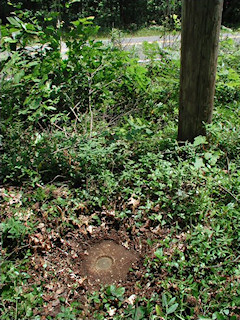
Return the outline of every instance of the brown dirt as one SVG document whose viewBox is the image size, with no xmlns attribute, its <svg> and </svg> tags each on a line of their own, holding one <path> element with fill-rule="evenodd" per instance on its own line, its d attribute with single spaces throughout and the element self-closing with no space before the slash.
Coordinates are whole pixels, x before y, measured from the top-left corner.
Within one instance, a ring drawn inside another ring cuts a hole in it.
<svg viewBox="0 0 240 320">
<path fill-rule="evenodd" d="M 114 241 L 105 240 L 94 245 L 87 250 L 87 255 L 83 261 L 83 270 L 85 275 L 88 279 L 89 287 L 94 290 L 95 289 L 99 289 L 100 285 L 104 285 L 117 283 L 120 281 L 124 281 L 131 266 L 133 266 L 134 262 L 137 263 L 138 255 L 133 251 L 128 250 L 124 247 L 114 242 Z"/>
<path fill-rule="evenodd" d="M 148 219 L 148 214 L 142 216 L 141 221 L 142 223 L 140 227 L 135 217 L 135 203 L 133 198 L 131 203 L 133 213 L 121 220 L 112 209 L 91 213 L 83 208 L 76 210 L 77 219 L 72 219 L 65 210 L 57 206 L 58 217 L 48 216 L 47 211 L 41 208 L 41 204 L 37 203 L 26 209 L 22 209 L 23 213 L 19 218 L 26 226 L 28 220 L 32 219 L 32 223 L 36 224 L 36 232 L 25 238 L 24 248 L 30 248 L 32 254 L 26 267 L 30 276 L 23 290 L 28 292 L 39 286 L 43 291 L 43 308 L 35 308 L 34 316 L 38 315 L 44 320 L 49 316 L 55 319 L 62 306 L 69 307 L 74 302 L 80 302 L 81 319 L 91 319 L 92 313 L 90 295 L 93 290 L 100 288 L 101 284 L 113 284 L 124 287 L 126 299 L 133 295 L 147 299 L 151 299 L 153 293 L 162 293 L 161 280 L 166 278 L 167 272 L 163 270 L 157 270 L 157 277 L 149 279 L 146 275 L 148 266 L 144 262 L 146 258 L 151 262 L 155 257 L 154 253 L 159 246 L 161 241 L 169 234 L 169 229 L 160 227 L 158 222 Z M 16 207 L 21 206 L 21 200 L 20 193 L 11 189 L 13 195 L 3 208 L 6 217 L 11 217 L 13 213 L 10 201 L 14 200 Z M 94 216 L 98 216 L 102 224 L 97 226 Z M 23 248 L 16 248 L 16 254 L 20 252 Z M 29 197 L 32 197 L 32 190 L 29 190 Z M 158 212 L 159 208 L 153 210 Z M 104 258 L 101 262 L 100 258 Z"/>
<path fill-rule="evenodd" d="M 144 266 L 144 259 L 148 256 L 153 260 L 156 246 L 170 231 L 167 229 L 162 229 L 148 223 L 139 229 L 135 227 L 134 219 L 130 218 L 126 219 L 125 223 L 119 223 L 118 219 L 103 214 L 101 218 L 102 223 L 100 227 L 87 224 L 75 226 L 75 230 L 71 228 L 64 234 L 63 235 L 61 226 L 53 227 L 41 222 L 37 233 L 30 237 L 30 243 L 35 251 L 31 259 L 28 272 L 30 275 L 28 286 L 42 284 L 45 294 L 42 296 L 45 302 L 43 310 L 36 310 L 36 315 L 40 314 L 42 319 L 46 319 L 47 315 L 54 317 L 60 312 L 61 306 L 61 299 L 64 298 L 66 307 L 72 302 L 77 301 L 82 304 L 83 312 L 83 319 L 89 319 L 89 307 L 88 296 L 92 291 L 100 288 L 101 284 L 114 284 L 125 287 L 125 295 L 128 297 L 134 294 L 140 297 L 150 298 L 153 292 L 160 293 L 162 289 L 158 282 L 167 275 L 163 273 L 157 277 L 157 283 L 150 283 L 144 276 L 146 272 L 146 266 Z M 112 263 L 111 270 L 98 272 L 96 266 L 99 257 L 110 257 Z M 155 238 L 157 241 L 156 245 L 150 246 L 148 240 L 154 241 Z M 49 226 L 51 228 L 51 232 L 46 231 Z"/>
</svg>

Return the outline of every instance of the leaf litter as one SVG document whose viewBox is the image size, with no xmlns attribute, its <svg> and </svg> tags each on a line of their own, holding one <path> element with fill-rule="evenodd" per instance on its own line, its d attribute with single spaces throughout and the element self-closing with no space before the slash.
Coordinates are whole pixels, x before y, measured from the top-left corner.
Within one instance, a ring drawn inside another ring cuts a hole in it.
<svg viewBox="0 0 240 320">
<path fill-rule="evenodd" d="M 30 276 L 26 285 L 26 290 L 36 285 L 42 285 L 44 293 L 42 297 L 44 302 L 42 310 L 38 308 L 34 312 L 35 315 L 41 315 L 41 319 L 45 319 L 48 316 L 55 317 L 60 311 L 63 299 L 66 306 L 70 305 L 73 301 L 81 302 L 83 310 L 83 316 L 88 317 L 89 310 L 88 301 L 88 297 L 91 292 L 100 288 L 100 285 L 91 287 L 85 270 L 83 264 L 90 249 L 103 241 L 112 241 L 116 246 L 120 246 L 129 252 L 135 253 L 138 258 L 135 263 L 131 265 L 131 269 L 121 280 L 121 276 L 115 283 L 126 288 L 126 303 L 133 304 L 137 296 L 147 297 L 151 297 L 152 291 L 157 292 L 162 291 L 158 284 L 159 279 L 165 275 L 159 275 L 158 280 L 154 283 L 149 284 L 144 277 L 146 270 L 144 263 L 145 256 L 154 257 L 155 248 L 149 245 L 149 240 L 162 239 L 169 233 L 169 229 L 156 229 L 153 222 L 145 221 L 144 227 L 137 228 L 135 224 L 134 216 L 127 217 L 123 220 L 118 218 L 113 210 L 104 210 L 101 212 L 94 212 L 101 220 L 101 225 L 93 225 L 92 215 L 86 215 L 79 214 L 77 223 L 63 214 L 64 210 L 58 206 L 57 210 L 59 214 L 58 218 L 49 218 L 41 207 L 40 203 L 36 202 L 26 209 L 22 207 L 22 216 L 26 223 L 28 219 L 35 227 L 34 233 L 29 233 L 23 242 L 31 247 L 31 255 L 27 263 L 27 271 Z M 11 191 L 1 190 L 5 200 L 3 204 L 5 218 L 12 215 L 12 204 L 17 205 L 21 199 L 20 192 L 17 188 L 13 191 L 11 186 Z M 133 196 L 129 200 L 127 204 L 132 206 L 132 211 L 135 212 L 141 200 Z M 67 192 L 62 193 L 62 189 L 54 192 L 54 197 L 62 196 L 67 197 Z M 81 204 L 80 209 L 81 214 L 86 208 Z M 135 284 L 141 282 L 141 288 Z M 29 195 L 31 195 L 32 190 L 29 190 Z M 27 212 L 31 212 L 30 216 Z M 113 310 L 109 312 L 113 314 Z"/>
<path fill-rule="evenodd" d="M 43 306 L 34 309 L 34 316 L 40 316 L 43 320 L 49 317 L 56 318 L 60 312 L 62 305 L 69 308 L 74 302 L 81 303 L 81 319 L 90 319 L 92 312 L 96 309 L 96 305 L 91 307 L 89 297 L 95 290 L 99 290 L 101 286 L 101 281 L 92 285 L 92 280 L 84 265 L 84 261 L 88 261 L 88 256 L 92 249 L 103 242 L 111 242 L 129 252 L 135 253 L 137 258 L 123 277 L 118 278 L 108 283 L 103 281 L 103 285 L 114 284 L 125 288 L 125 305 L 134 305 L 137 299 L 143 298 L 149 301 L 154 294 L 161 295 L 164 290 L 161 283 L 169 277 L 168 267 L 175 252 L 181 252 L 187 256 L 187 242 L 188 232 L 175 233 L 168 227 L 162 226 L 155 220 L 150 220 L 144 213 L 141 219 L 142 225 L 137 225 L 135 218 L 135 212 L 141 201 L 133 195 L 126 204 L 132 206 L 132 214 L 120 219 L 113 209 L 99 211 L 95 211 L 91 214 L 86 204 L 79 206 L 75 206 L 77 212 L 78 220 L 67 214 L 68 210 L 61 207 L 57 208 L 58 216 L 50 217 L 43 209 L 42 203 L 24 204 L 21 209 L 17 211 L 25 225 L 29 222 L 34 226 L 34 232 L 29 232 L 24 239 L 24 246 L 29 246 L 31 253 L 27 262 L 27 268 L 28 278 L 27 283 L 23 285 L 23 291 L 30 291 L 37 286 L 41 286 L 43 290 Z M 14 215 L 13 206 L 18 208 L 19 200 L 10 203 L 8 195 L 16 195 L 16 199 L 21 199 L 19 190 L 11 187 L 10 191 L 5 189 L 2 193 L 4 199 L 2 208 L 6 219 Z M 202 301 L 194 297 L 189 289 L 187 300 L 188 305 L 194 307 L 196 315 L 200 313 Z M 155 271 L 154 277 L 147 278 L 149 262 L 153 264 L 156 258 L 163 259 L 160 266 L 165 264 L 165 268 L 158 267 Z M 173 294 L 181 290 L 176 283 L 168 280 L 168 288 Z M 161 243 L 170 236 L 173 241 L 162 249 Z M 110 308 L 108 312 L 110 319 L 116 312 L 115 308 Z M 62 189 L 55 192 L 54 198 L 61 195 Z M 69 196 L 66 190 L 63 195 L 67 200 Z M 6 252 L 2 248 L 2 255 L 7 257 Z M 159 212 L 158 208 L 154 207 L 153 212 Z M 33 191 L 29 190 L 27 194 L 30 196 Z M 99 217 L 98 223 L 93 217 Z M 48 208 L 54 205 L 50 203 Z"/>
</svg>

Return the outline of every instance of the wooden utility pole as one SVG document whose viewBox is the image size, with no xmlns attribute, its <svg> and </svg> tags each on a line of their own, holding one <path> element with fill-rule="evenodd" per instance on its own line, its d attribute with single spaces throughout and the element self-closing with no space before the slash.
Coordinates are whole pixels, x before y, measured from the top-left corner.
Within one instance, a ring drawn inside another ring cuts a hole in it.
<svg viewBox="0 0 240 320">
<path fill-rule="evenodd" d="M 223 0 L 182 0 L 182 23 L 181 46 L 181 61 L 180 84 L 180 99 L 179 114 L 178 141 L 193 141 L 196 136 L 201 135 L 205 135 L 205 130 L 204 123 L 211 123 L 214 99 L 215 87 L 219 37 L 223 4 Z"/>
</svg>

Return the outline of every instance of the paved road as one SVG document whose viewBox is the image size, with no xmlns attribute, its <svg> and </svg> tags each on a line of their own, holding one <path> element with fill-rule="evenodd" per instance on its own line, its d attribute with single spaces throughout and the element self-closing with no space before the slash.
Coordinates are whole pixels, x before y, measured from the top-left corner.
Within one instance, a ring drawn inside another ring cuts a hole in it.
<svg viewBox="0 0 240 320">
<path fill-rule="evenodd" d="M 156 42 L 163 46 L 178 42 L 180 42 L 181 38 L 181 37 L 180 33 L 176 35 L 172 35 L 154 36 L 143 37 L 127 38 L 123 38 L 120 43 L 124 46 L 129 46 L 140 45 L 144 42 L 147 41 L 145 42 L 151 43 Z M 220 40 L 231 38 L 235 41 L 240 42 L 240 34 L 222 33 L 220 36 Z M 108 42 L 111 40 L 103 40 L 103 42 Z"/>
<path fill-rule="evenodd" d="M 155 42 L 159 44 L 159 46 L 163 48 L 166 47 L 180 46 L 181 37 L 180 33 L 176 35 L 169 35 L 157 36 L 137 37 L 133 37 L 123 38 L 116 42 L 120 45 L 126 50 L 130 48 L 135 46 L 138 50 L 140 52 L 140 56 L 141 62 L 144 57 L 141 51 L 141 46 L 144 42 L 153 43 Z M 234 40 L 238 43 L 240 43 L 240 34 L 224 33 L 223 32 L 220 36 L 220 41 L 225 39 L 230 38 Z M 67 48 L 65 44 L 63 42 L 62 49 L 62 54 L 63 58 L 66 58 Z M 111 43 L 111 39 L 102 39 L 104 40 L 100 40 L 105 44 Z"/>
<path fill-rule="evenodd" d="M 133 47 L 134 46 L 138 47 L 142 45 L 145 42 L 152 43 L 156 42 L 163 47 L 167 47 L 174 43 L 180 43 L 180 34 L 178 35 L 153 36 L 141 37 L 132 37 L 124 38 L 117 40 L 116 39 L 116 44 L 121 45 L 124 49 L 128 50 L 129 47 Z M 65 43 L 63 43 L 62 46 L 61 51 L 64 58 L 67 52 L 67 48 Z M 107 44 L 111 43 L 111 39 L 98 39 L 101 41 L 105 44 Z"/>
<path fill-rule="evenodd" d="M 153 43 L 155 42 L 159 44 L 161 48 L 175 46 L 179 46 L 180 44 L 181 37 L 180 33 L 176 35 L 171 35 L 157 36 L 137 37 L 133 37 L 123 38 L 119 40 L 118 44 L 122 46 L 125 50 L 129 50 L 129 48 L 134 47 L 138 48 L 138 52 L 140 53 L 140 62 L 144 62 L 144 56 L 141 49 L 141 46 L 145 41 L 149 43 Z M 240 43 L 240 34 L 225 33 L 221 33 L 220 40 L 230 38 L 234 40 L 238 43 Z M 67 58 L 67 50 L 68 50 L 65 43 L 62 43 L 61 50 L 62 56 L 63 58 Z M 110 43 L 112 41 L 109 39 L 105 39 L 101 41 L 106 44 Z M 2 56 L 3 57 L 7 55 L 9 55 L 5 52 L 1 53 L 0 54 L 0 61 Z M 30 50 L 34 50 L 34 46 L 30 48 Z"/>
</svg>

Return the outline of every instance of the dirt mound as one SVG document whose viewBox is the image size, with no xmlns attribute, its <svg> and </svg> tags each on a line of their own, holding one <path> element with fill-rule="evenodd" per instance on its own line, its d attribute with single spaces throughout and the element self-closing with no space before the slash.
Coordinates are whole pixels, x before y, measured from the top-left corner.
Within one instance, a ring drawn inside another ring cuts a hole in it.
<svg viewBox="0 0 240 320">
<path fill-rule="evenodd" d="M 159 281 L 167 275 L 163 272 L 159 273 L 156 281 L 151 282 L 144 276 L 147 271 L 147 266 L 144 262 L 147 255 L 151 261 L 155 257 L 154 253 L 160 240 L 168 234 L 170 230 L 160 228 L 148 220 L 144 226 L 137 228 L 135 224 L 134 218 L 128 218 L 121 222 L 114 217 L 101 213 L 101 226 L 92 225 L 88 221 L 80 225 L 73 225 L 67 230 L 55 225 L 55 220 L 47 224 L 44 220 L 39 224 L 36 233 L 30 237 L 30 241 L 35 251 L 31 257 L 28 267 L 28 272 L 30 276 L 27 286 L 42 284 L 44 292 L 43 297 L 44 305 L 42 310 L 36 310 L 36 315 L 40 313 L 43 318 L 47 316 L 55 317 L 61 310 L 63 303 L 68 306 L 75 301 L 81 304 L 83 318 L 90 319 L 91 313 L 89 306 L 88 296 L 94 291 L 100 289 L 102 285 L 114 284 L 125 287 L 125 296 L 129 297 L 133 294 L 140 297 L 150 298 L 153 293 L 157 293 L 162 290 Z"/>
<path fill-rule="evenodd" d="M 125 279 L 129 270 L 132 266 L 132 264 L 138 260 L 139 256 L 133 251 L 128 250 L 123 246 L 118 244 L 113 241 L 106 240 L 94 245 L 87 250 L 87 255 L 83 262 L 83 268 L 84 272 L 88 279 L 89 286 L 94 289 L 99 287 L 99 285 L 112 284 L 120 281 Z"/>
</svg>

